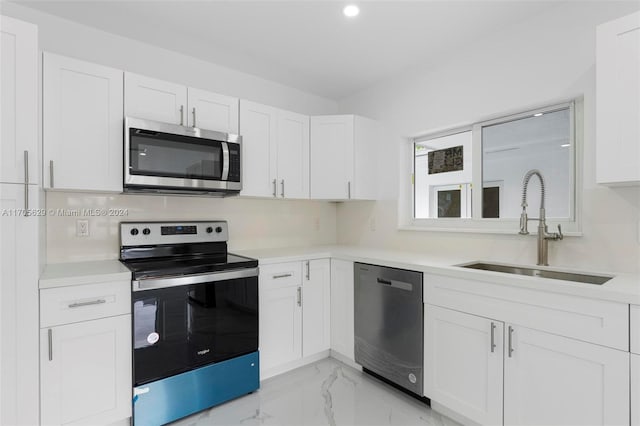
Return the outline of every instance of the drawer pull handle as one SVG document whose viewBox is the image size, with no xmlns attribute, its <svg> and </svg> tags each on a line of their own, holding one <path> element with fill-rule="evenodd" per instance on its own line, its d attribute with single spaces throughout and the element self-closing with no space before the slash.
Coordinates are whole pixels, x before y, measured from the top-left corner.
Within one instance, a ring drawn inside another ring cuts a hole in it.
<svg viewBox="0 0 640 426">
<path fill-rule="evenodd" d="M 386 280 L 381 278 L 377 278 L 377 282 L 381 284 L 390 285 L 392 285 L 392 282 L 390 280 Z"/>
<path fill-rule="evenodd" d="M 510 326 L 508 328 L 508 357 L 511 358 L 514 351 L 512 343 L 512 337 L 514 329 Z"/>
<path fill-rule="evenodd" d="M 273 275 L 273 279 L 277 279 L 290 277 L 293 275 L 290 273 L 286 274 L 276 275 Z"/>
<path fill-rule="evenodd" d="M 106 303 L 106 299 L 98 299 L 96 300 L 84 302 L 76 302 L 68 305 L 69 308 L 74 308 L 92 305 L 97 305 Z"/>
<path fill-rule="evenodd" d="M 298 287 L 297 290 L 297 304 L 298 306 L 302 306 L 302 298 L 301 287 Z"/>
</svg>

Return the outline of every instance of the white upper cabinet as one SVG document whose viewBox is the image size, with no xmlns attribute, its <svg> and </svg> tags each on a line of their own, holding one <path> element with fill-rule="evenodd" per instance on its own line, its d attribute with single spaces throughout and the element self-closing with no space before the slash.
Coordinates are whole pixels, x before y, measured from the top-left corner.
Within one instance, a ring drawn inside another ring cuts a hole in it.
<svg viewBox="0 0 640 426">
<path fill-rule="evenodd" d="M 640 11 L 630 15 L 601 25 L 597 27 L 596 96 L 596 179 L 598 183 L 614 185 L 619 184 L 640 184 Z"/>
<path fill-rule="evenodd" d="M 227 133 L 238 134 L 238 125 L 239 113 L 238 115 L 239 102 L 238 98 L 227 96 L 192 88 L 188 88 L 188 100 L 189 112 L 187 122 L 188 126 L 214 130 Z"/>
<path fill-rule="evenodd" d="M 124 114 L 128 117 L 133 117 L 174 124 L 187 125 L 188 106 L 187 101 L 187 87 L 182 85 L 135 74 L 125 71 L 125 99 Z"/>
<path fill-rule="evenodd" d="M 0 103 L 1 118 L 0 125 L 0 183 L 23 183 L 39 184 L 38 139 L 38 109 L 37 26 L 2 16 L 0 27 Z"/>
<path fill-rule="evenodd" d="M 309 117 L 304 115 L 282 110 L 242 99 L 240 107 L 240 133 L 243 138 L 243 188 L 241 195 L 248 196 L 285 198 L 309 198 Z"/>
<path fill-rule="evenodd" d="M 311 154 L 310 174 L 311 186 L 310 195 L 312 199 L 344 200 L 349 199 L 375 199 L 377 193 L 376 174 L 378 141 L 380 137 L 379 125 L 374 121 L 363 117 L 351 115 L 333 115 L 311 117 Z"/>
<path fill-rule="evenodd" d="M 238 133 L 238 99 L 201 90 L 174 83 L 126 72 L 125 77 L 125 116 L 139 118 L 236 134 Z"/>
<path fill-rule="evenodd" d="M 72 190 L 111 191 L 122 192 L 123 142 L 123 71 L 49 53 L 43 55 L 43 132 L 45 188 Z"/>
</svg>

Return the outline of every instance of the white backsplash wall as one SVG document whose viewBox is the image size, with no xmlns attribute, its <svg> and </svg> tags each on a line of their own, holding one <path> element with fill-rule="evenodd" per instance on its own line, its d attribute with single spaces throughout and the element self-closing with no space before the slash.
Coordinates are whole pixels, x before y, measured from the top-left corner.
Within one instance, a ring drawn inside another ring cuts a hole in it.
<svg viewBox="0 0 640 426">
<path fill-rule="evenodd" d="M 229 250 L 334 244 L 336 240 L 336 204 L 331 202 L 302 200 L 280 200 L 236 198 L 211 198 L 171 196 L 46 192 L 47 220 L 47 263 L 54 263 L 108 259 L 117 259 L 119 254 L 119 222 L 124 221 L 175 220 L 227 220 L 229 224 Z M 83 210 L 123 210 L 127 213 L 122 216 L 99 215 L 82 217 Z M 88 219 L 90 236 L 86 237 L 76 237 L 76 223 L 78 219 Z M 77 212 L 82 216 L 62 215 L 63 213 L 74 214 Z"/>
<path fill-rule="evenodd" d="M 595 28 L 597 24 L 631 13 L 640 7 L 637 2 L 602 2 L 568 2 L 523 22 L 500 29 L 492 36 L 450 53 L 447 60 L 410 70 L 340 102 L 341 111 L 360 114 L 378 119 L 403 138 L 388 138 L 380 165 L 383 201 L 341 203 L 338 207 L 338 242 L 343 243 L 466 256 L 470 260 L 481 259 L 530 264 L 536 263 L 536 237 L 517 235 L 517 223 L 511 235 L 410 231 L 398 230 L 397 204 L 399 171 L 397 162 L 388 160 L 398 156 L 398 144 L 406 143 L 407 137 L 473 123 L 494 115 L 507 114 L 584 96 L 584 134 L 582 164 L 583 183 L 578 189 L 582 198 L 583 235 L 549 243 L 549 260 L 551 265 L 573 267 L 586 270 L 640 272 L 640 191 L 637 187 L 610 188 L 595 184 Z M 402 178 L 410 179 L 409 171 Z"/>
</svg>

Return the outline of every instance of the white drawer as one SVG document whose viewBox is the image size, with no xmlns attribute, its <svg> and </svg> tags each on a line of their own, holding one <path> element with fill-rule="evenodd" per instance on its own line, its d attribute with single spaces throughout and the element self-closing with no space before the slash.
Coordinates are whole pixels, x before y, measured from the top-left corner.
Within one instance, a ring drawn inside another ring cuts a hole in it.
<svg viewBox="0 0 640 426">
<path fill-rule="evenodd" d="M 47 327 L 131 313 L 131 281 L 118 281 L 94 284 L 60 287 L 40 290 L 40 327 Z"/>
<path fill-rule="evenodd" d="M 627 304 L 592 299 L 506 285 L 500 285 L 482 281 L 457 278 L 446 276 L 429 274 L 424 277 L 425 289 L 424 299 L 427 303 L 531 328 L 627 351 L 629 347 L 629 310 Z"/>
<path fill-rule="evenodd" d="M 630 305 L 630 352 L 637 354 L 640 354 L 640 305 Z"/>
<path fill-rule="evenodd" d="M 271 289 L 302 285 L 302 262 L 285 262 L 287 263 L 269 264 L 271 265 L 260 266 L 259 279 L 261 288 L 267 288 Z"/>
</svg>

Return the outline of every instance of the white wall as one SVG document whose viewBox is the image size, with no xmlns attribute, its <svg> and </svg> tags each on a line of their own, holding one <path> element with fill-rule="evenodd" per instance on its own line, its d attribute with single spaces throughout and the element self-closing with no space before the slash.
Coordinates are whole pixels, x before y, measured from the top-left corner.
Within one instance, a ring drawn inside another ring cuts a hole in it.
<svg viewBox="0 0 640 426">
<path fill-rule="evenodd" d="M 244 199 L 232 198 L 221 199 L 127 195 L 108 195 L 50 192 L 46 196 L 46 208 L 53 209 L 129 208 L 126 217 L 90 217 L 90 237 L 77 238 L 75 230 L 76 217 L 48 215 L 47 220 L 47 259 L 48 263 L 113 258 L 117 258 L 119 245 L 118 224 L 121 220 L 144 220 L 227 219 L 230 224 L 230 249 L 313 245 L 336 243 L 336 208 L 334 203 L 322 202 Z M 251 100 L 306 114 L 321 114 L 334 113 L 337 107 L 336 102 L 251 75 L 174 52 L 81 25 L 13 3 L 1 2 L 0 13 L 38 25 L 40 49 L 215 92 Z"/>
<path fill-rule="evenodd" d="M 637 2 L 582 2 L 564 4 L 516 26 L 500 29 L 492 36 L 450 53 L 445 60 L 410 70 L 340 102 L 340 110 L 380 119 L 399 137 L 389 138 L 380 156 L 386 167 L 379 169 L 389 172 L 380 178 L 383 201 L 344 203 L 338 206 L 338 242 L 437 253 L 454 253 L 473 258 L 532 264 L 536 258 L 535 236 L 506 235 L 405 231 L 397 230 L 398 179 L 409 179 L 409 170 L 398 170 L 399 159 L 388 164 L 408 137 L 469 124 L 490 118 L 584 96 L 584 140 L 582 166 L 583 182 L 582 189 L 583 236 L 550 243 L 550 264 L 595 270 L 640 272 L 639 220 L 640 192 L 637 188 L 608 188 L 595 184 L 595 25 L 625 15 L 639 8 Z"/>
</svg>

